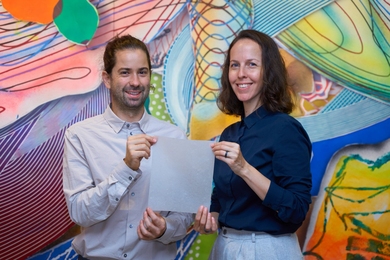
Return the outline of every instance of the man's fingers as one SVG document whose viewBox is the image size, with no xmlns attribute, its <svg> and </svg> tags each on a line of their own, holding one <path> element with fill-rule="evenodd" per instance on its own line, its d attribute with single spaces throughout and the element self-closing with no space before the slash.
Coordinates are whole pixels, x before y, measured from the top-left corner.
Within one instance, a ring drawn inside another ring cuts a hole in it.
<svg viewBox="0 0 390 260">
<path fill-rule="evenodd" d="M 147 216 L 151 218 L 152 220 L 158 218 L 158 216 L 156 214 L 151 208 L 147 207 L 145 212 L 144 213 L 144 217 Z"/>
<path fill-rule="evenodd" d="M 126 156 L 130 156 L 132 158 L 141 160 L 143 158 L 147 159 L 150 157 L 151 149 L 150 147 L 157 141 L 157 138 L 143 134 L 142 135 L 130 136 L 128 137 L 127 142 L 127 147 Z"/>
<path fill-rule="evenodd" d="M 145 212 L 144 213 L 144 218 L 145 218 L 153 225 L 158 227 L 162 227 L 163 223 L 163 219 L 161 215 L 155 213 L 151 208 L 147 208 Z"/>
<path fill-rule="evenodd" d="M 143 215 L 143 220 L 145 228 L 146 228 L 149 232 L 152 226 L 153 225 L 152 220 L 146 211 L 145 211 Z"/>
<path fill-rule="evenodd" d="M 165 232 L 166 228 L 166 222 L 164 218 L 159 214 L 155 212 L 150 208 L 148 208 L 144 211 L 143 216 L 143 221 L 145 228 L 149 233 L 147 233 L 153 237 L 151 238 L 155 238 L 160 236 Z"/>
<path fill-rule="evenodd" d="M 140 144 L 144 144 L 148 146 L 149 147 L 155 143 L 157 142 L 157 138 L 153 136 L 150 136 L 145 134 L 141 134 L 139 135 L 129 136 L 127 139 L 128 144 L 135 145 Z"/>
</svg>

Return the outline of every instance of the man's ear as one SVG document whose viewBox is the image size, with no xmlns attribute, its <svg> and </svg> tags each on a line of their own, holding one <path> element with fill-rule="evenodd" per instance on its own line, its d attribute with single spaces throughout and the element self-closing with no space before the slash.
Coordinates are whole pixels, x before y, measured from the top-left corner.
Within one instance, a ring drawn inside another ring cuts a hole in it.
<svg viewBox="0 0 390 260">
<path fill-rule="evenodd" d="M 110 76 L 106 71 L 102 71 L 102 79 L 107 89 L 110 89 L 111 88 L 110 83 Z"/>
</svg>

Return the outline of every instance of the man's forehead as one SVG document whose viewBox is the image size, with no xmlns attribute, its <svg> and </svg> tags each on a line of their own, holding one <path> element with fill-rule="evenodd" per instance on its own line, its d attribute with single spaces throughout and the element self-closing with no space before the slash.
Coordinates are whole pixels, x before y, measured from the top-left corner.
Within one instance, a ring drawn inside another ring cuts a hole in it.
<svg viewBox="0 0 390 260">
<path fill-rule="evenodd" d="M 118 56 L 122 56 L 127 54 L 131 54 L 139 56 L 145 57 L 145 59 L 147 59 L 147 55 L 146 54 L 142 49 L 136 48 L 123 48 L 125 49 L 120 49 L 115 52 L 115 55 Z"/>
<path fill-rule="evenodd" d="M 122 49 L 124 50 L 119 50 L 115 53 L 116 59 L 116 65 L 118 65 L 121 67 L 127 67 L 129 66 L 134 69 L 149 69 L 149 64 L 147 58 L 147 56 L 143 50 L 137 49 Z"/>
</svg>

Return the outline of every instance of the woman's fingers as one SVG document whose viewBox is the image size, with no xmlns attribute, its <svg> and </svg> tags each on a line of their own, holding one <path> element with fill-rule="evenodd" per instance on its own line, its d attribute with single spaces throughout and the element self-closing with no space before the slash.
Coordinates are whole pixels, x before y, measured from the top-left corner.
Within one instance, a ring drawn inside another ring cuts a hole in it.
<svg viewBox="0 0 390 260">
<path fill-rule="evenodd" d="M 214 233 L 217 229 L 218 227 L 216 223 L 216 221 L 208 211 L 208 207 L 200 206 L 195 217 L 194 226 L 194 230 L 200 233 L 201 234 L 210 234 Z"/>
</svg>

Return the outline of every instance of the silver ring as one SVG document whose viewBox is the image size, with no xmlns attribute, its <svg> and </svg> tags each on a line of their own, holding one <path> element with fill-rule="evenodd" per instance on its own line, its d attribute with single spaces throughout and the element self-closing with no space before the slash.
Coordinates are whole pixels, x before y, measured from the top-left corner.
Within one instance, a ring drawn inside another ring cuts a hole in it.
<svg viewBox="0 0 390 260">
<path fill-rule="evenodd" d="M 230 151 L 226 151 L 224 157 L 227 158 L 228 152 Z"/>
</svg>

